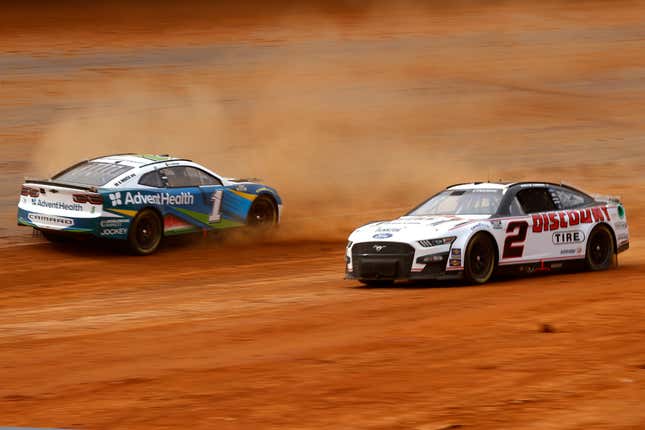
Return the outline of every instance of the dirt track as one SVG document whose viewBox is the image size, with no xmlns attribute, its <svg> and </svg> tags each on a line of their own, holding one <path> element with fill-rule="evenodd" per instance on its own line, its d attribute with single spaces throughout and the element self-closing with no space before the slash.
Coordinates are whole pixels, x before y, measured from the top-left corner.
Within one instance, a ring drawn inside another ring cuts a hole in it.
<svg viewBox="0 0 645 430">
<path fill-rule="evenodd" d="M 493 4 L 490 8 L 463 1 L 460 8 L 330 9 L 239 15 L 226 20 L 207 7 L 162 23 L 137 13 L 118 21 L 105 9 L 95 35 L 88 11 L 26 16 L 13 9 L 0 34 L 0 196 L 0 425 L 89 429 L 187 428 L 398 429 L 645 429 L 645 320 L 645 250 L 642 245 L 645 210 L 645 144 L 642 118 L 645 111 L 645 7 L 639 3 L 585 2 L 585 8 L 552 1 L 539 6 Z M 342 279 L 344 237 L 355 225 L 400 213 L 443 185 L 486 177 L 564 179 L 588 190 L 621 195 L 627 208 L 633 247 L 621 257 L 619 270 L 501 280 L 484 287 L 437 284 L 368 289 Z M 134 258 L 90 245 L 54 246 L 15 226 L 16 195 L 22 175 L 46 175 L 83 155 L 130 150 L 178 153 L 228 170 L 225 174 L 260 175 L 284 192 L 286 213 L 284 228 L 277 241 L 259 246 L 224 244 L 198 238 L 193 244 L 174 242 L 152 257 Z M 168 14 L 166 2 L 155 14 Z M 53 25 L 64 15 L 65 26 Z"/>
</svg>

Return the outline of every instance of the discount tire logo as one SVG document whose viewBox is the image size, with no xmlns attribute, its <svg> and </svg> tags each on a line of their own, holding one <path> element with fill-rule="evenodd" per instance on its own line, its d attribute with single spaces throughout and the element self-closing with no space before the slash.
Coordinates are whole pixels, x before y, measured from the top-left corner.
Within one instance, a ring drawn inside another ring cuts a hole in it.
<svg viewBox="0 0 645 430">
<path fill-rule="evenodd" d="M 585 233 L 579 230 L 571 231 L 554 232 L 552 235 L 552 240 L 553 244 L 558 245 L 565 245 L 577 243 L 582 243 L 585 239 Z"/>
</svg>

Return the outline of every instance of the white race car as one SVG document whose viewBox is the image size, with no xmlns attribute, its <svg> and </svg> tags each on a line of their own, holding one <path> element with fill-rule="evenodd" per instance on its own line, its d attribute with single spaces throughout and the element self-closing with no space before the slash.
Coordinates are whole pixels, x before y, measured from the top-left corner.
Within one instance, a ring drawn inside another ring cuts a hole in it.
<svg viewBox="0 0 645 430">
<path fill-rule="evenodd" d="M 530 273 L 561 269 L 568 263 L 584 263 L 589 270 L 603 270 L 614 266 L 617 261 L 616 254 L 629 249 L 629 235 L 625 211 L 618 198 L 608 197 L 593 197 L 567 185 L 531 182 L 507 183 L 476 182 L 450 186 L 398 219 L 367 224 L 357 229 L 350 235 L 346 250 L 346 277 L 368 284 L 385 284 L 400 280 L 464 279 L 470 283 L 479 284 L 487 282 L 493 274 L 504 269 L 513 269 Z"/>
</svg>

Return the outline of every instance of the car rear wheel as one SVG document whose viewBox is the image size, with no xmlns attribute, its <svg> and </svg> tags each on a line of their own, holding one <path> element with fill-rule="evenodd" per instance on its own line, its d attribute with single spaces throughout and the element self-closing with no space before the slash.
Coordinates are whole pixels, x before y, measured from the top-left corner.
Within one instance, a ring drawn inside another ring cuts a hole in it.
<svg viewBox="0 0 645 430">
<path fill-rule="evenodd" d="M 464 277 L 467 282 L 474 284 L 482 284 L 487 282 L 491 277 L 494 271 L 496 262 L 495 249 L 492 238 L 488 235 L 483 233 L 477 233 L 470 241 L 466 249 L 464 267 Z"/>
<path fill-rule="evenodd" d="M 588 269 L 594 271 L 605 270 L 610 268 L 614 265 L 615 259 L 615 249 L 613 235 L 607 226 L 603 225 L 599 225 L 590 233 L 587 246 L 585 261 Z"/>
<path fill-rule="evenodd" d="M 147 255 L 153 253 L 158 247 L 161 241 L 163 234 L 163 225 L 160 216 L 153 209 L 145 209 L 139 212 L 130 225 L 128 236 L 128 243 L 131 251 L 139 255 Z"/>
<path fill-rule="evenodd" d="M 259 196 L 254 201 L 247 216 L 247 225 L 255 230 L 264 231 L 270 230 L 276 226 L 277 222 L 277 209 L 275 203 L 271 198 L 263 196 Z"/>
</svg>

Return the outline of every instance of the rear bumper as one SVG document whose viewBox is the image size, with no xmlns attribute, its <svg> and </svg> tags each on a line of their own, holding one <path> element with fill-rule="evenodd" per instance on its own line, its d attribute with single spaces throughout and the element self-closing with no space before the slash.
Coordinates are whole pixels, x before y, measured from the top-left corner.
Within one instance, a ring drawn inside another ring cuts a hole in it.
<svg viewBox="0 0 645 430">
<path fill-rule="evenodd" d="M 127 238 L 130 219 L 126 218 L 105 217 L 101 216 L 91 217 L 69 217 L 29 211 L 19 207 L 17 217 L 17 224 L 20 226 L 27 226 L 32 227 L 38 230 L 53 231 L 68 234 L 73 234 L 92 235 L 97 237 L 113 239 L 123 239 Z"/>
<path fill-rule="evenodd" d="M 629 240 L 619 245 L 617 249 L 617 253 L 621 253 L 628 250 L 630 246 Z"/>
</svg>

